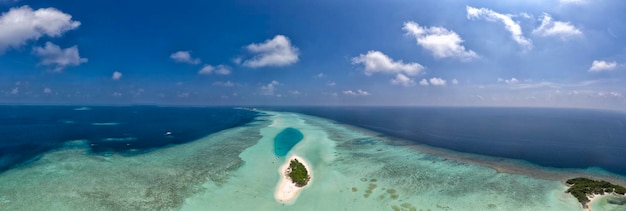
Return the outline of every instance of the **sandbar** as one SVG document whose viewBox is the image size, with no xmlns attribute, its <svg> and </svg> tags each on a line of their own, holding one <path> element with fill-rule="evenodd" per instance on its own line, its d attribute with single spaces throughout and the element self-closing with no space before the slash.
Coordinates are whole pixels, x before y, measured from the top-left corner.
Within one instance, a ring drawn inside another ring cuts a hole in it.
<svg viewBox="0 0 626 211">
<path fill-rule="evenodd" d="M 593 195 L 587 195 L 587 196 L 589 200 L 584 206 L 583 204 L 583 210 L 586 211 L 591 211 L 591 206 L 594 202 L 596 200 L 600 198 L 602 198 L 600 197 L 604 195 L 595 194 L 591 194 Z"/>
<path fill-rule="evenodd" d="M 313 176 L 312 169 L 305 159 L 297 155 L 291 155 L 286 161 L 283 165 L 281 165 L 279 169 L 280 179 L 275 192 L 274 196 L 276 200 L 281 203 L 289 203 L 294 201 L 298 197 L 301 190 L 309 185 L 313 180 Z M 287 174 L 287 170 L 289 167 L 290 163 L 293 159 L 297 159 L 301 163 L 303 164 L 309 174 L 311 178 L 307 184 L 307 185 L 303 187 L 299 187 L 289 178 Z"/>
</svg>

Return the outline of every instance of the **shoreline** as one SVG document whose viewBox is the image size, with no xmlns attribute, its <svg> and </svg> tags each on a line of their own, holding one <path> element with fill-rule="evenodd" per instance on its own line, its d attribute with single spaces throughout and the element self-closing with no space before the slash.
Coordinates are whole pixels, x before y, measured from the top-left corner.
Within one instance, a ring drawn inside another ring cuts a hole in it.
<svg viewBox="0 0 626 211">
<path fill-rule="evenodd" d="M 592 194 L 587 196 L 589 200 L 586 204 L 583 205 L 583 210 L 586 211 L 592 211 L 591 208 L 592 204 L 603 196 L 605 195 Z"/>
<path fill-rule="evenodd" d="M 292 155 L 279 167 L 278 171 L 280 175 L 280 179 L 278 184 L 275 190 L 274 197 L 276 201 L 284 204 L 285 203 L 289 204 L 291 202 L 295 201 L 298 197 L 302 189 L 303 189 L 310 185 L 313 181 L 313 175 L 311 166 L 307 162 L 306 160 L 301 157 L 297 155 Z M 306 169 L 311 178 L 309 182 L 305 186 L 301 187 L 296 186 L 291 180 L 286 173 L 287 169 L 289 168 L 290 162 L 296 158 Z"/>
<path fill-rule="evenodd" d="M 626 196 L 626 195 L 622 195 L 611 192 L 613 193 L 597 194 L 587 195 L 587 196 L 589 200 L 586 204 L 586 207 L 583 207 L 583 210 L 586 211 L 593 211 L 591 208 L 593 204 L 597 202 L 599 200 L 604 197 L 611 196 L 622 197 Z"/>
</svg>

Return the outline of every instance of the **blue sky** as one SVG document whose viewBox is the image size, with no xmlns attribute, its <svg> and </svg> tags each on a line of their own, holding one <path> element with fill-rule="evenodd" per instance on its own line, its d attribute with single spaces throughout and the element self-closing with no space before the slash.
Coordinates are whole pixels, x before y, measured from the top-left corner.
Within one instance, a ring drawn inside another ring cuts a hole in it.
<svg viewBox="0 0 626 211">
<path fill-rule="evenodd" d="M 614 0 L 444 1 L 142 1 L 57 1 L 0 0 L 0 103 L 55 104 L 147 104 L 170 105 L 376 105 L 574 107 L 624 110 L 626 106 L 626 14 L 626 2 Z"/>
</svg>

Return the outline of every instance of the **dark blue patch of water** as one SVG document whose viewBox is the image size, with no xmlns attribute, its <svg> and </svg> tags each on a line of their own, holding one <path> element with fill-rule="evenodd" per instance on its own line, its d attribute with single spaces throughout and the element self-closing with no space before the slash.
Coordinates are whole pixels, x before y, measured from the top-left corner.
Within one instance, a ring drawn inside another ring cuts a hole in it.
<svg viewBox="0 0 626 211">
<path fill-rule="evenodd" d="M 280 156 L 284 156 L 299 142 L 304 138 L 303 134 L 297 129 L 293 128 L 286 128 L 277 135 L 274 139 L 274 151 L 275 155 Z"/>
<path fill-rule="evenodd" d="M 113 153 L 118 153 L 128 156 L 143 153 L 174 144 L 183 144 L 222 130 L 243 125 L 254 120 L 258 113 L 253 111 L 223 107 L 165 107 L 147 106 L 103 107 L 53 106 L 0 106 L 0 172 L 16 165 L 35 158 L 45 152 L 67 146 L 66 142 L 73 140 L 82 140 L 80 145 L 87 146 L 90 153 L 105 155 Z"/>
<path fill-rule="evenodd" d="M 626 114 L 618 112 L 579 109 L 533 108 L 478 108 L 456 107 L 291 107 L 289 108 L 272 108 L 276 110 L 296 112 L 322 117 L 357 126 L 407 140 L 404 144 L 424 144 L 464 152 L 524 160 L 544 166 L 563 168 L 580 168 L 597 167 L 626 176 Z"/>
</svg>

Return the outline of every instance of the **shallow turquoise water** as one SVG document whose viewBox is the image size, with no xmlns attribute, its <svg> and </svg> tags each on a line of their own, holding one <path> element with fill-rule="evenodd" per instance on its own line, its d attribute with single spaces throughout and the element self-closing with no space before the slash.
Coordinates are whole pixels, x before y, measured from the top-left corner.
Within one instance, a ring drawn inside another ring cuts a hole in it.
<svg viewBox="0 0 626 211">
<path fill-rule="evenodd" d="M 93 156 L 76 149 L 51 152 L 27 166 L 10 170 L 0 175 L 0 210 L 251 210 L 469 210 L 583 210 L 575 198 L 565 192 L 566 185 L 557 179 L 542 179 L 524 174 L 504 173 L 498 170 L 462 160 L 450 159 L 400 145 L 395 145 L 374 134 L 319 118 L 289 113 L 268 112 L 255 123 L 223 131 L 190 143 L 132 157 L 124 157 L 116 154 L 109 157 Z M 295 201 L 284 205 L 273 197 L 281 174 L 279 168 L 291 154 L 300 156 L 311 166 L 312 180 Z M 284 157 L 277 157 L 274 152 L 277 135 L 291 127 L 302 135 L 301 140 L 293 145 Z"/>
<path fill-rule="evenodd" d="M 567 187 L 560 181 L 538 179 L 523 175 L 500 173 L 493 169 L 425 154 L 405 147 L 390 145 L 381 139 L 333 123 L 326 120 L 297 114 L 269 112 L 271 125 L 261 130 L 261 138 L 256 145 L 248 148 L 239 156 L 246 164 L 234 171 L 228 183 L 218 184 L 209 182 L 204 185 L 206 191 L 187 199 L 181 210 L 385 210 L 582 210 L 575 198 L 565 193 Z M 289 126 L 301 131 L 304 137 L 286 156 L 298 155 L 312 166 L 313 179 L 294 202 L 282 204 L 273 197 L 281 173 L 277 169 L 286 161 L 267 152 L 273 147 L 273 140 L 275 136 Z M 232 200 L 233 195 L 224 193 L 234 193 L 237 200 Z"/>
<path fill-rule="evenodd" d="M 595 202 L 590 205 L 591 210 L 594 211 L 626 211 L 626 196 L 605 195 L 594 201 Z"/>
<path fill-rule="evenodd" d="M 275 155 L 282 157 L 286 155 L 296 144 L 302 140 L 304 136 L 303 135 L 299 130 L 291 127 L 287 128 L 286 128 L 277 135 L 274 139 L 274 151 Z"/>
</svg>

